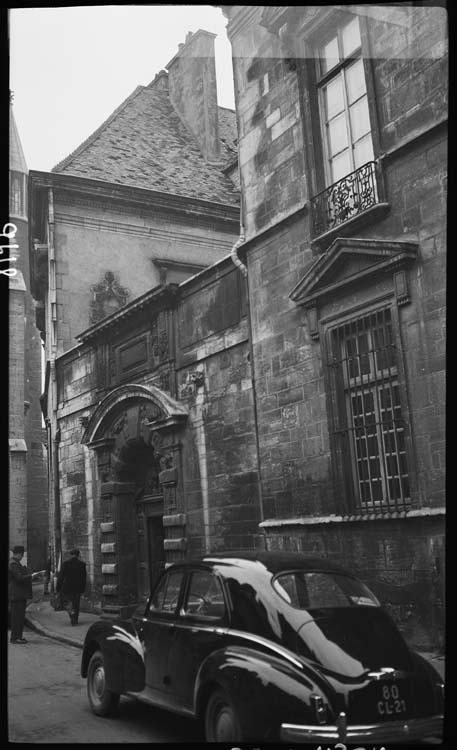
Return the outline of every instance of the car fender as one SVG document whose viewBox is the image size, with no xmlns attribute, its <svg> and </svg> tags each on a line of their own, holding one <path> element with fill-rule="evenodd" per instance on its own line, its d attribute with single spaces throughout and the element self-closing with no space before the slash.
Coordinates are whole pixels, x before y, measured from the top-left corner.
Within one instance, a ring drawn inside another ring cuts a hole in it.
<svg viewBox="0 0 457 750">
<path fill-rule="evenodd" d="M 89 661 L 93 653 L 98 650 L 102 652 L 105 664 L 105 677 L 107 689 L 115 693 L 121 694 L 130 691 L 138 692 L 144 689 L 145 681 L 144 645 L 140 640 L 132 621 L 110 621 L 100 621 L 93 624 L 86 633 L 81 663 L 81 676 L 87 677 Z"/>
<path fill-rule="evenodd" d="M 416 676 L 415 678 L 416 684 L 421 684 L 422 688 L 419 693 L 421 699 L 420 704 L 420 710 L 425 715 L 433 713 L 438 714 L 444 712 L 444 678 L 442 678 L 436 668 L 425 658 L 416 652 L 412 651 L 411 654 Z"/>
<path fill-rule="evenodd" d="M 243 737 L 276 740 L 281 722 L 317 722 L 311 695 L 316 694 L 322 697 L 330 719 L 334 714 L 334 690 L 326 680 L 298 662 L 296 666 L 278 657 L 263 653 L 248 647 L 229 646 L 210 655 L 202 664 L 196 679 L 194 697 L 194 708 L 196 716 L 202 716 L 207 699 L 216 686 L 221 687 L 230 699 L 237 713 L 243 732 Z"/>
</svg>

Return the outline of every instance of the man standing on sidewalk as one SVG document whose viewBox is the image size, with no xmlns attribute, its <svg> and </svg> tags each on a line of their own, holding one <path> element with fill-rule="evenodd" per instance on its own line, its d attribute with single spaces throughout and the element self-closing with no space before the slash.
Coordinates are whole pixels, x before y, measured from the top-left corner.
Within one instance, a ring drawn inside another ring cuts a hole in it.
<svg viewBox="0 0 457 750">
<path fill-rule="evenodd" d="M 32 577 L 27 568 L 20 562 L 24 554 L 24 546 L 17 545 L 12 548 L 12 556 L 8 564 L 8 592 L 11 610 L 11 631 L 10 642 L 14 644 L 23 644 L 28 643 L 23 636 L 23 631 L 25 620 L 25 612 L 27 599 L 33 599 L 32 584 Z"/>
<path fill-rule="evenodd" d="M 77 548 L 70 551 L 70 559 L 64 562 L 58 576 L 56 586 L 57 592 L 61 592 L 65 608 L 69 613 L 71 624 L 76 625 L 78 621 L 81 594 L 83 593 L 86 585 L 86 564 L 79 559 L 80 552 Z"/>
</svg>

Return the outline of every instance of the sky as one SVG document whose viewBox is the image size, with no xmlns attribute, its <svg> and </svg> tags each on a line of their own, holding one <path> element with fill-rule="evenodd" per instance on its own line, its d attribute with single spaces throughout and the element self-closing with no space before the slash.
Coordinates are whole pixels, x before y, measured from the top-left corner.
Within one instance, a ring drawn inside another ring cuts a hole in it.
<svg viewBox="0 0 457 750">
<path fill-rule="evenodd" d="M 234 108 L 231 48 L 226 33 L 227 20 L 220 9 L 203 5 L 128 5 L 36 8 L 10 8 L 9 21 L 10 51 L 10 88 L 14 93 L 13 110 L 29 170 L 49 171 L 89 136 L 138 85 L 147 85 L 171 60 L 188 31 L 195 32 L 200 28 L 217 34 L 215 48 L 219 106 Z"/>
</svg>

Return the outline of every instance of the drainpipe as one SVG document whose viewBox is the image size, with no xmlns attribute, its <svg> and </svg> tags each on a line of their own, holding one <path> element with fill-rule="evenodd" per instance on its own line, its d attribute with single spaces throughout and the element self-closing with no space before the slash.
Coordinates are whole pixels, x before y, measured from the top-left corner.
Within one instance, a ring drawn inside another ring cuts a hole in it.
<svg viewBox="0 0 457 750">
<path fill-rule="evenodd" d="M 238 145 L 238 169 L 240 189 L 240 232 L 239 237 L 233 246 L 230 254 L 233 262 L 241 271 L 246 281 L 246 290 L 248 314 L 247 313 L 248 325 L 249 349 L 249 357 L 251 366 L 254 419 L 254 424 L 256 447 L 256 458 L 258 477 L 258 484 L 260 519 L 261 523 L 264 519 L 263 497 L 262 490 L 260 458 L 260 450 L 258 428 L 258 417 L 254 361 L 251 313 L 251 308 L 247 266 L 240 259 L 238 255 L 238 248 L 245 243 L 244 213 L 243 208 L 243 195 L 241 177 L 241 172 L 239 150 Z"/>
<path fill-rule="evenodd" d="M 196 382 L 197 396 L 196 395 L 195 409 L 196 417 L 194 421 L 194 425 L 197 435 L 197 445 L 200 476 L 200 481 L 202 497 L 202 505 L 204 532 L 205 554 L 210 554 L 209 506 L 209 495 L 207 465 L 207 456 L 205 427 L 203 414 L 205 398 L 204 393 L 204 389 L 198 386 Z"/>
<path fill-rule="evenodd" d="M 232 261 L 242 272 L 244 277 L 247 278 L 247 269 L 246 265 L 242 263 L 237 253 L 238 249 L 245 241 L 244 217 L 243 204 L 243 194 L 241 188 L 241 173 L 239 149 L 239 144 L 238 146 L 238 173 L 240 188 L 240 233 L 238 239 L 233 246 L 230 254 Z"/>
<path fill-rule="evenodd" d="M 60 432 L 58 428 L 57 415 L 58 398 L 57 393 L 56 359 L 57 347 L 56 273 L 55 247 L 54 243 L 55 235 L 53 189 L 49 187 L 48 192 L 48 293 L 49 309 L 48 313 L 50 341 L 50 379 L 51 401 L 51 419 L 50 423 L 52 454 L 53 478 L 54 520 L 54 535 L 55 567 L 56 571 L 60 569 L 62 554 L 61 531 L 60 486 L 59 465 L 59 454 Z"/>
<path fill-rule="evenodd" d="M 245 233 L 244 228 L 242 223 L 240 221 L 240 234 L 238 239 L 233 246 L 230 254 L 233 262 L 242 272 L 245 278 L 247 278 L 247 267 L 242 262 L 238 256 L 237 252 L 239 247 L 245 242 Z"/>
</svg>

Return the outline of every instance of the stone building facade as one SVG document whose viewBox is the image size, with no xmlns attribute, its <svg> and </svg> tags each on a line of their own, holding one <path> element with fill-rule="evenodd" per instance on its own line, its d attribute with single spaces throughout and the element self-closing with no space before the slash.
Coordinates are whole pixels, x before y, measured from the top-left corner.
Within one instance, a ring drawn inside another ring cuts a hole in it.
<svg viewBox="0 0 457 750">
<path fill-rule="evenodd" d="M 184 528 L 202 528 L 192 543 L 204 550 L 209 533 L 208 482 L 212 481 L 202 457 L 206 448 L 203 426 L 205 405 L 196 406 L 197 438 L 181 453 L 184 426 L 191 419 L 177 392 L 177 378 L 182 376 L 192 393 L 196 386 L 191 368 L 209 346 L 211 356 L 218 357 L 215 332 L 239 325 L 239 289 L 231 260 L 226 263 L 232 275 L 208 292 L 204 268 L 226 277 L 216 263 L 229 255 L 239 232 L 239 192 L 232 175 L 237 140 L 235 112 L 217 106 L 213 35 L 201 30 L 189 35 L 165 70 L 158 73 L 149 86 L 140 87 L 79 147 L 49 173 L 31 171 L 29 180 L 33 285 L 41 328 L 46 340 L 46 382 L 43 406 L 47 420 L 50 450 L 50 520 L 57 569 L 64 554 L 76 544 L 89 565 L 88 601 L 108 613 L 124 612 L 149 586 L 149 566 L 177 556 L 186 549 Z M 174 291 L 195 276 L 201 301 L 183 301 L 178 324 Z M 189 465 L 189 483 L 183 483 L 180 463 Z M 186 353 L 177 359 L 176 340 L 183 339 Z M 182 502 L 182 492 L 189 492 L 189 507 Z M 144 421 L 160 424 L 152 429 L 144 427 Z M 238 331 L 230 346 L 238 345 Z"/>
<path fill-rule="evenodd" d="M 43 569 L 47 560 L 48 529 L 46 451 L 40 404 L 41 386 L 41 341 L 35 318 L 35 306 L 30 289 L 30 273 L 28 251 L 27 186 L 28 170 L 14 117 L 13 108 L 10 104 L 9 143 L 9 171 L 10 185 L 9 222 L 3 229 L 2 245 L 11 245 L 9 277 L 9 542 L 11 547 L 17 544 L 23 544 L 26 550 L 27 563 L 32 570 Z"/>
<path fill-rule="evenodd" d="M 300 7 L 223 6 L 233 53 L 240 162 L 244 243 L 238 252 L 247 269 L 252 335 L 252 364 L 257 400 L 262 521 L 268 547 L 329 555 L 364 575 L 412 642 L 441 644 L 443 634 L 445 474 L 444 467 L 446 126 L 447 122 L 447 17 L 443 7 L 406 6 Z"/>
<path fill-rule="evenodd" d="M 327 555 L 349 566 L 371 584 L 414 646 L 441 646 L 443 636 L 444 543 L 444 244 L 446 145 L 446 17 L 439 8 L 378 6 L 358 13 L 333 7 L 224 6 L 233 53 L 239 162 L 230 129 L 231 116 L 205 97 L 213 79 L 211 35 L 192 34 L 163 72 L 120 107 L 98 132 L 50 174 L 31 175 L 32 252 L 36 294 L 42 301 L 48 353 L 47 410 L 52 435 L 54 528 L 64 550 L 77 543 L 88 563 L 90 583 L 86 603 L 112 617 L 132 610 L 163 563 L 202 552 L 263 546 Z M 190 260 L 206 268 L 177 269 Z M 238 184 L 241 189 L 241 229 L 239 221 Z M 160 137 L 148 137 L 152 124 Z"/>
<path fill-rule="evenodd" d="M 61 517 L 63 539 L 76 541 L 84 550 L 91 574 L 91 588 L 86 594 L 93 607 L 100 607 L 105 615 L 127 614 L 148 593 L 151 581 L 163 563 L 220 549 L 253 547 L 260 543 L 257 456 L 244 281 L 229 257 L 182 283 L 156 287 L 79 335 L 80 344 L 59 357 L 57 367 Z"/>
</svg>

